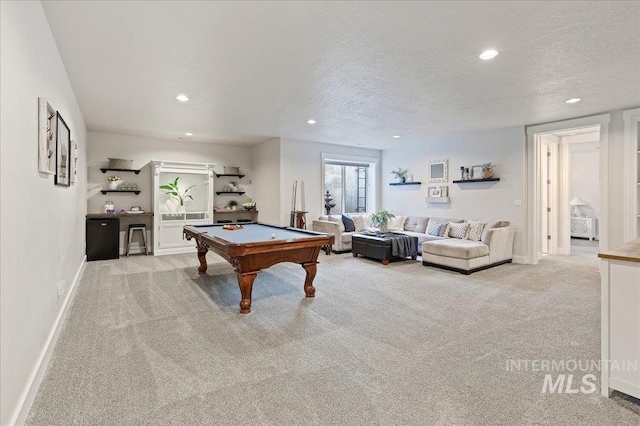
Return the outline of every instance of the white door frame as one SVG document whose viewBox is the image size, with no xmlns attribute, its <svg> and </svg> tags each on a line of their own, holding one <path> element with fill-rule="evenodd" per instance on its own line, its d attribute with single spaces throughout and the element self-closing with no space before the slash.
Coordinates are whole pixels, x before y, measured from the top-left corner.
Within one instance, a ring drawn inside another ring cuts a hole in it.
<svg viewBox="0 0 640 426">
<path fill-rule="evenodd" d="M 624 168 L 624 176 L 623 219 L 623 230 L 624 242 L 635 239 L 638 234 L 638 219 L 637 215 L 640 214 L 638 210 L 638 182 L 640 182 L 640 176 L 637 175 L 638 171 L 639 152 L 640 148 L 638 145 L 638 124 L 640 121 L 640 108 L 623 111 L 624 125 L 624 153 L 625 157 Z"/>
<path fill-rule="evenodd" d="M 608 144 L 610 113 L 594 116 L 586 117 L 526 127 L 527 144 L 526 148 L 527 164 L 526 180 L 527 184 L 526 198 L 526 225 L 524 238 L 526 263 L 537 264 L 540 250 L 541 219 L 540 215 L 541 203 L 541 191 L 539 187 L 540 177 L 540 162 L 539 155 L 542 135 L 568 129 L 600 126 L 600 181 L 601 209 L 599 225 L 600 229 L 600 250 L 608 249 L 608 211 L 609 201 L 608 186 L 609 182 L 608 169 Z M 569 210 L 569 206 L 560 205 L 559 208 Z M 563 194 L 561 199 L 567 198 L 567 194 Z"/>
</svg>

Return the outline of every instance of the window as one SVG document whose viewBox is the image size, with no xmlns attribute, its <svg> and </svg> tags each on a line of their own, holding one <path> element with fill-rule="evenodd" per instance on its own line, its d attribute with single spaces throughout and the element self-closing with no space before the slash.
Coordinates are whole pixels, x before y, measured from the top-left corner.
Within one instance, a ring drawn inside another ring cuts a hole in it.
<svg viewBox="0 0 640 426">
<path fill-rule="evenodd" d="M 333 161 L 325 161 L 324 168 L 325 194 L 327 189 L 333 199 L 332 204 L 335 203 L 335 207 L 330 210 L 334 214 L 343 213 L 367 212 L 367 186 L 368 164 L 363 164 Z"/>
</svg>

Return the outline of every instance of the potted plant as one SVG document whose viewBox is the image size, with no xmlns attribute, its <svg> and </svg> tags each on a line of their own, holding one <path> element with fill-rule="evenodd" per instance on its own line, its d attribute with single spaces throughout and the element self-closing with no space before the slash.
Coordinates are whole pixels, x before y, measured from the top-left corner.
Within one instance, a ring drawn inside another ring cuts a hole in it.
<svg viewBox="0 0 640 426">
<path fill-rule="evenodd" d="M 483 164 L 483 179 L 489 179 L 493 177 L 494 175 L 493 170 L 496 166 L 490 162 Z"/>
<path fill-rule="evenodd" d="M 187 195 L 187 192 L 197 185 L 193 185 L 182 191 L 179 190 L 178 183 L 179 177 L 176 177 L 175 182 L 164 185 L 162 185 L 158 188 L 165 190 L 165 194 L 169 195 L 179 203 L 179 207 L 181 211 L 185 211 L 185 204 L 187 199 L 193 200 L 193 197 L 191 195 Z"/>
<path fill-rule="evenodd" d="M 118 188 L 118 183 L 120 180 L 121 179 L 117 176 L 110 176 L 107 178 L 108 184 L 108 189 L 111 190 L 117 190 Z"/>
<path fill-rule="evenodd" d="M 408 171 L 407 169 L 403 169 L 400 167 L 398 167 L 398 169 L 391 172 L 398 180 L 398 181 L 403 183 L 406 182 L 406 178 Z"/>
<path fill-rule="evenodd" d="M 232 201 L 229 201 L 228 205 L 233 211 L 237 210 L 237 208 L 238 202 L 234 200 L 230 200 Z"/>
<path fill-rule="evenodd" d="M 388 220 L 396 216 L 390 212 L 386 210 L 382 210 L 372 215 L 372 221 L 376 227 L 380 227 L 380 232 L 385 233 L 388 231 Z"/>
</svg>

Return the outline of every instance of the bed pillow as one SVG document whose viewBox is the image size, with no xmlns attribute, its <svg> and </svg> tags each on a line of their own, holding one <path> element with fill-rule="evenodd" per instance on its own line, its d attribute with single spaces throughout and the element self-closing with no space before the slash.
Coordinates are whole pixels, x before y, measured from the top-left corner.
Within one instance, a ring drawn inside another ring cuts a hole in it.
<svg viewBox="0 0 640 426">
<path fill-rule="evenodd" d="M 451 238 L 466 239 L 469 227 L 469 223 L 457 223 L 449 222 L 447 229 L 447 236 Z"/>
<path fill-rule="evenodd" d="M 485 223 L 481 221 L 470 221 L 466 222 L 470 225 L 469 226 L 466 238 L 472 241 L 480 241 L 484 227 L 485 227 Z"/>
<path fill-rule="evenodd" d="M 332 222 L 338 223 L 341 232 L 345 232 L 345 228 L 344 224 L 341 219 L 342 218 L 337 218 L 334 216 L 329 216 L 329 221 Z"/>
<path fill-rule="evenodd" d="M 344 227 L 345 232 L 353 232 L 356 230 L 354 222 L 350 217 L 343 215 L 341 217 Z"/>
<path fill-rule="evenodd" d="M 404 229 L 404 225 L 406 218 L 405 216 L 396 216 L 396 217 L 388 219 L 387 229 L 390 231 L 401 231 Z"/>
</svg>

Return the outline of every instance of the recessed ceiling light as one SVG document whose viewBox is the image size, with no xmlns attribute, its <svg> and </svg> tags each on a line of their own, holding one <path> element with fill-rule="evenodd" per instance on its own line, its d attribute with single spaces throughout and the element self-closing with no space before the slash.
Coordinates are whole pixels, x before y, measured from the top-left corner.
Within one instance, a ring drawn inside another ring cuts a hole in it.
<svg viewBox="0 0 640 426">
<path fill-rule="evenodd" d="M 482 53 L 479 57 L 480 59 L 487 60 L 491 59 L 498 55 L 499 52 L 495 50 L 489 50 L 482 52 Z"/>
<path fill-rule="evenodd" d="M 312 125 L 316 123 L 316 121 L 312 119 L 311 119 L 307 121 L 307 123 Z"/>
<path fill-rule="evenodd" d="M 186 102 L 190 100 L 189 99 L 186 95 L 181 94 L 181 95 L 176 96 L 176 99 L 182 102 Z"/>
<path fill-rule="evenodd" d="M 402 136 L 398 135 L 393 135 L 393 138 L 396 139 L 400 138 Z"/>
<path fill-rule="evenodd" d="M 193 133 L 190 132 L 186 132 L 185 135 L 188 136 L 193 136 Z"/>
<path fill-rule="evenodd" d="M 565 101 L 565 102 L 569 104 L 573 104 L 581 101 L 581 99 L 579 98 L 572 98 Z"/>
</svg>

